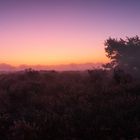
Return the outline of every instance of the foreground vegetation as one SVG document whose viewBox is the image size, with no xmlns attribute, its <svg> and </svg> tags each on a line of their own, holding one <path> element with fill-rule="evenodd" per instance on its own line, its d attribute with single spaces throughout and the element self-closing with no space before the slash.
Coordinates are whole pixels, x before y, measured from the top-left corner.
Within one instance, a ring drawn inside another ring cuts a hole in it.
<svg viewBox="0 0 140 140">
<path fill-rule="evenodd" d="M 27 71 L 0 75 L 0 140 L 44 140 L 42 139 L 50 140 L 105 140 L 132 139 L 140 137 L 140 83 L 139 79 L 133 79 L 132 81 L 119 83 L 115 80 L 111 73 L 103 70 L 97 70 L 81 72 L 61 72 L 49 71 L 51 72 L 43 71 L 39 72 L 30 70 L 25 70 Z"/>
</svg>

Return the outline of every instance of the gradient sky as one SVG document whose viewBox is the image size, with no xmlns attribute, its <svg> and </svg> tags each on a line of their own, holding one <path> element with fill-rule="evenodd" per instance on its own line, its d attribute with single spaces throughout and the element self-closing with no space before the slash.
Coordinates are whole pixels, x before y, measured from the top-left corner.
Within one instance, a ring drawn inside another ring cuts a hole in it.
<svg viewBox="0 0 140 140">
<path fill-rule="evenodd" d="M 108 37 L 123 38 L 127 36 L 132 37 L 130 36 L 140 35 L 140 0 L 0 0 L 0 63 L 8 63 L 13 65 L 28 64 L 32 65 L 39 64 L 47 65 L 58 64 L 80 63 L 95 62 L 106 62 L 107 60 L 105 56 L 104 47 L 104 42 Z"/>
</svg>

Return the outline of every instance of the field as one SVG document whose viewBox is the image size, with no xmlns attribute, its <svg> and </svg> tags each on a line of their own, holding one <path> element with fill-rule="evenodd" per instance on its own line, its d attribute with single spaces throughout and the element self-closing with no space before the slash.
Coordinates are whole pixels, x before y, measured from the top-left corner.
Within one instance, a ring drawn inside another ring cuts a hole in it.
<svg viewBox="0 0 140 140">
<path fill-rule="evenodd" d="M 134 78 L 130 82 L 117 83 L 110 71 L 99 70 L 87 71 L 69 71 L 65 72 L 49 71 L 35 71 L 30 69 L 25 71 L 3 74 L 0 75 L 0 139 L 3 140 L 131 140 L 140 138 L 140 80 Z"/>
</svg>

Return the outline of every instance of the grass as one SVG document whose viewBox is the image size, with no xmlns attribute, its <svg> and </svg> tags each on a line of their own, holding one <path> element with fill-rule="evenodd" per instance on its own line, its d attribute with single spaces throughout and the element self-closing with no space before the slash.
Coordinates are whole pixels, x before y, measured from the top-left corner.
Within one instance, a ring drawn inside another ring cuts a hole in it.
<svg viewBox="0 0 140 140">
<path fill-rule="evenodd" d="M 140 137 L 140 79 L 135 79 L 128 83 L 118 84 L 115 80 L 110 72 L 102 70 L 94 70 L 90 73 L 87 71 L 80 72 L 80 71 L 63 72 L 49 71 L 39 71 L 27 70 L 23 72 L 18 72 L 0 75 L 0 139 L 7 140 L 41 140 L 45 139 L 50 140 L 105 140 L 132 139 Z"/>
</svg>

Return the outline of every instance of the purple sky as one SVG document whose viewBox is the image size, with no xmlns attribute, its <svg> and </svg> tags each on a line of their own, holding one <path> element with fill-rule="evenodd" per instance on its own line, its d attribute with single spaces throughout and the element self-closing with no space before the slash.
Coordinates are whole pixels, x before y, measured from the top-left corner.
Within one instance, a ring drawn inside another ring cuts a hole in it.
<svg viewBox="0 0 140 140">
<path fill-rule="evenodd" d="M 50 64 L 63 64 L 76 63 L 99 62 L 106 62 L 107 60 L 105 56 L 104 49 L 104 42 L 108 37 L 123 38 L 127 36 L 131 36 L 140 35 L 139 24 L 140 26 L 140 15 L 139 17 L 140 9 L 140 0 L 0 0 L 0 63 L 8 63 L 13 65 L 26 64 L 41 64 L 45 65 Z"/>
</svg>

